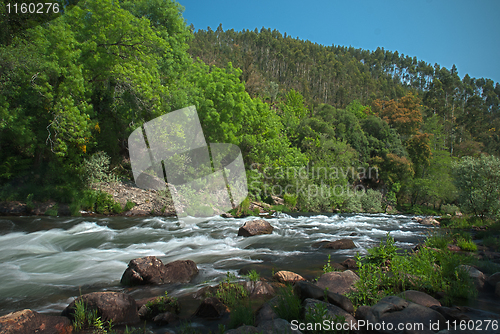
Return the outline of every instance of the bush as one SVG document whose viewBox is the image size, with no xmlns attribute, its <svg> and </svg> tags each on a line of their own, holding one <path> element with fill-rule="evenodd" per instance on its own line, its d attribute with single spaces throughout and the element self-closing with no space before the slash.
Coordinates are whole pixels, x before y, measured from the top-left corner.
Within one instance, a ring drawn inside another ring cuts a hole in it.
<svg viewBox="0 0 500 334">
<path fill-rule="evenodd" d="M 291 209 L 295 208 L 295 207 L 297 203 L 297 196 L 288 194 L 289 193 L 285 193 L 283 196 L 284 201 L 285 205 L 289 207 Z"/>
<path fill-rule="evenodd" d="M 83 166 L 84 172 L 84 181 L 88 184 L 98 183 L 105 182 L 107 183 L 118 182 L 117 176 L 112 173 L 109 169 L 110 165 L 110 157 L 106 153 L 101 151 L 94 154 L 89 158 L 84 160 Z"/>
<path fill-rule="evenodd" d="M 447 214 L 453 215 L 457 212 L 460 212 L 460 208 L 458 206 L 451 204 L 446 204 L 441 207 L 442 211 L 446 213 Z"/>
<path fill-rule="evenodd" d="M 382 194 L 378 191 L 372 189 L 368 189 L 364 194 L 360 196 L 360 202 L 363 209 L 363 211 L 367 212 L 374 213 L 382 212 Z"/>
<path fill-rule="evenodd" d="M 362 204 L 361 203 L 361 195 L 357 194 L 352 194 L 354 195 L 347 196 L 344 202 L 342 207 L 342 211 L 347 212 L 357 213 L 362 212 L 363 208 Z"/>
<path fill-rule="evenodd" d="M 477 245 L 471 240 L 467 240 L 463 238 L 459 238 L 457 241 L 457 246 L 461 248 L 462 250 L 467 251 L 476 251 L 477 249 Z"/>
</svg>

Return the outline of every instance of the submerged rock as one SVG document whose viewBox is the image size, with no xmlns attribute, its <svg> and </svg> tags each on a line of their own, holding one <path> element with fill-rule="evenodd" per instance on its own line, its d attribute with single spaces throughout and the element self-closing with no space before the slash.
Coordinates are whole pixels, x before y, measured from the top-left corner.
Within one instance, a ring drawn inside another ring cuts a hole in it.
<svg viewBox="0 0 500 334">
<path fill-rule="evenodd" d="M 356 248 L 356 246 L 354 242 L 350 239 L 342 239 L 327 243 L 322 245 L 322 248 L 333 249 L 349 249 Z"/>
<path fill-rule="evenodd" d="M 238 232 L 238 236 L 250 237 L 251 236 L 266 234 L 271 234 L 274 228 L 266 221 L 264 220 L 254 220 L 252 221 L 248 221 L 241 227 L 240 228 Z"/>
</svg>

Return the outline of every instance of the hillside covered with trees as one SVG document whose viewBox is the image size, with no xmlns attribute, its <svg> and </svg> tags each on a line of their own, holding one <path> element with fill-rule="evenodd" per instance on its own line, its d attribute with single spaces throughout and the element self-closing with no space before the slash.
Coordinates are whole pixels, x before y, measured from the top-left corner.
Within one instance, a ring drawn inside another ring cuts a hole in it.
<svg viewBox="0 0 500 334">
<path fill-rule="evenodd" d="M 158 116 L 191 105 L 196 107 L 208 143 L 231 143 L 239 146 L 243 154 L 251 198 L 268 202 L 272 194 L 284 197 L 286 205 L 305 211 L 377 212 L 396 207 L 414 212 L 445 208 L 451 212 L 461 209 L 481 216 L 497 214 L 500 179 L 500 85 L 484 78 L 459 77 L 455 66 L 450 70 L 381 48 L 370 51 L 341 46 L 323 46 L 263 28 L 238 32 L 221 28 L 194 31 L 184 22 L 181 5 L 169 0 L 81 0 L 57 19 L 27 28 L 11 30 L 0 42 L 0 201 L 54 200 L 70 204 L 73 212 L 93 206 L 99 196 L 85 188 L 97 168 L 105 169 L 105 159 L 98 165 L 88 164 L 104 153 L 111 158 L 111 167 L 116 177 L 131 178 L 127 139 L 132 131 Z"/>
</svg>

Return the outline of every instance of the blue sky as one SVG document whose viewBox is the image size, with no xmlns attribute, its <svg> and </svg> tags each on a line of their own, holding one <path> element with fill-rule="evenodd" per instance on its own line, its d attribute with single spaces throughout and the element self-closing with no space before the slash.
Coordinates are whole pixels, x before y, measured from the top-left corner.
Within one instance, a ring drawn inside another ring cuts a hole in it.
<svg viewBox="0 0 500 334">
<path fill-rule="evenodd" d="M 339 45 L 372 50 L 378 47 L 416 57 L 432 64 L 436 63 L 449 69 L 455 64 L 461 79 L 467 73 L 472 77 L 485 77 L 500 83 L 500 0 L 415 0 L 411 1 L 373 0 L 327 0 L 323 1 L 271 0 L 238 1 L 220 0 L 203 1 L 197 0 L 177 0 L 185 9 L 183 17 L 197 29 L 206 29 L 209 25 L 214 31 L 221 22 L 224 30 L 231 29 L 238 31 L 264 27 L 278 30 L 291 36 L 325 45 Z"/>
</svg>

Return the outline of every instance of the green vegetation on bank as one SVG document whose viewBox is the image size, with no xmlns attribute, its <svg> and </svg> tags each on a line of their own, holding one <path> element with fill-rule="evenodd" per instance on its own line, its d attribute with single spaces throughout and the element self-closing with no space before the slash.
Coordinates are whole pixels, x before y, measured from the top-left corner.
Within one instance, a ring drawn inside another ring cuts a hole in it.
<svg viewBox="0 0 500 334">
<path fill-rule="evenodd" d="M 132 202 L 124 208 L 99 190 L 98 184 L 132 178 L 127 139 L 132 131 L 158 116 L 191 105 L 196 107 L 207 142 L 236 144 L 241 149 L 246 169 L 251 200 L 273 203 L 272 194 L 284 198 L 284 204 L 274 209 L 304 211 L 381 212 L 401 210 L 418 214 L 463 211 L 487 220 L 498 216 L 500 148 L 498 143 L 500 86 L 487 79 L 459 78 L 455 66 L 451 70 L 380 48 L 373 52 L 338 46 L 325 47 L 296 39 L 268 29 L 240 32 L 215 30 L 193 32 L 182 17 L 182 7 L 173 0 L 83 0 L 57 18 L 26 29 L 9 21 L 12 27 L 0 42 L 0 200 L 32 203 L 51 200 L 69 204 L 73 215 L 85 209 L 101 213 L 117 213 L 131 208 Z M 240 209 L 245 215 L 259 213 L 244 203 Z M 185 163 L 179 171 L 188 170 Z M 48 213 L 57 214 L 57 207 Z"/>
</svg>

